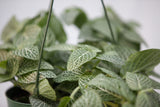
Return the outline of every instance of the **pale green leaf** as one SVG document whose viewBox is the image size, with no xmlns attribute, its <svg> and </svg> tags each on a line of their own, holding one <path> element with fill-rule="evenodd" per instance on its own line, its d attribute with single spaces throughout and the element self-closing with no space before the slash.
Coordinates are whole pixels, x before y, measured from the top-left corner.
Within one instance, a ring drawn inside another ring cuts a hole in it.
<svg viewBox="0 0 160 107">
<path fill-rule="evenodd" d="M 22 30 L 22 32 L 18 34 L 16 38 L 14 38 L 14 43 L 17 47 L 18 49 L 22 49 L 28 47 L 30 47 L 36 44 L 37 40 L 41 38 L 38 38 L 38 36 L 39 36 L 41 32 L 41 28 L 37 25 L 33 24 L 29 25 L 27 25 L 24 30 L 23 32 Z"/>
<path fill-rule="evenodd" d="M 81 28 L 83 24 L 87 22 L 87 20 L 88 20 L 86 15 L 83 10 L 82 10 L 78 8 L 71 8 L 67 9 L 63 12 L 62 17 L 66 24 L 71 25 L 69 24 L 74 24 L 78 27 Z"/>
<path fill-rule="evenodd" d="M 142 74 L 134 73 L 127 72 L 126 77 L 126 81 L 128 85 L 130 88 L 130 89 L 134 90 L 138 90 L 136 91 L 149 88 L 152 88 L 153 82 L 153 80 L 152 80 L 148 77 Z"/>
<path fill-rule="evenodd" d="M 109 77 L 116 78 L 117 79 L 121 79 L 121 77 L 113 71 L 111 71 L 101 67 L 95 67 L 100 70 L 104 73 Z"/>
<path fill-rule="evenodd" d="M 17 20 L 15 16 L 13 16 L 9 21 L 5 27 L 2 32 L 2 40 L 4 40 L 6 42 L 10 42 L 14 37 L 21 27 L 21 25 L 18 20 Z"/>
<path fill-rule="evenodd" d="M 20 49 L 13 51 L 13 54 L 18 56 L 22 57 L 33 60 L 38 60 L 39 58 L 39 51 L 38 47 L 25 47 L 27 48 Z"/>
<path fill-rule="evenodd" d="M 19 58 L 16 57 L 12 58 L 14 57 L 7 59 L 6 68 L 6 72 L 4 74 L 0 74 L 0 82 L 3 82 L 13 78 L 15 76 L 18 71 L 19 65 Z"/>
<path fill-rule="evenodd" d="M 18 75 L 22 75 L 30 72 L 35 71 L 38 69 L 38 61 L 35 61 L 27 59 L 23 59 L 23 60 L 20 65 L 19 70 L 17 74 Z M 43 60 L 42 59 L 40 70 L 53 70 L 54 69 L 52 65 L 51 65 L 47 62 Z"/>
<path fill-rule="evenodd" d="M 75 103 L 71 106 L 74 107 L 103 107 L 102 104 L 102 102 L 100 96 L 93 90 L 86 90 L 84 94 L 78 99 L 75 101 Z"/>
<path fill-rule="evenodd" d="M 78 81 L 79 77 L 83 74 L 79 72 L 69 71 L 65 71 L 63 72 L 59 75 L 57 76 L 58 77 L 53 80 L 58 83 L 65 81 Z"/>
<path fill-rule="evenodd" d="M 135 96 L 132 91 L 130 91 L 129 87 L 127 85 L 123 80 L 112 78 L 107 77 L 102 74 L 100 74 L 98 75 L 88 83 L 90 84 L 88 85 L 96 87 L 105 92 L 113 96 L 121 99 L 124 98 L 130 101 L 133 101 Z"/>
<path fill-rule="evenodd" d="M 149 49 L 147 50 L 143 50 L 145 51 L 138 52 L 130 56 L 123 67 L 122 66 L 121 72 L 123 75 L 127 72 L 139 72 L 143 70 L 148 69 L 155 66 L 160 63 L 160 50 L 158 49 Z"/>
<path fill-rule="evenodd" d="M 105 52 L 105 53 L 100 55 L 97 57 L 95 58 L 102 60 L 110 62 L 114 64 L 122 66 L 125 62 L 125 60 L 124 60 L 119 56 L 117 52 L 113 51 L 108 51 L 110 52 Z"/>
<path fill-rule="evenodd" d="M 151 89 L 147 89 L 149 90 L 144 90 L 138 93 L 138 95 L 136 101 L 135 107 L 154 107 L 152 106 L 156 107 L 159 107 L 160 103 L 160 95 L 153 90 Z"/>
<path fill-rule="evenodd" d="M 23 75 L 19 76 L 17 82 L 25 84 L 35 83 L 36 82 L 37 72 L 33 72 Z M 41 80 L 45 78 L 44 76 L 40 75 L 39 80 Z"/>
<path fill-rule="evenodd" d="M 56 94 L 54 90 L 50 85 L 47 79 L 42 79 L 44 80 L 40 81 L 39 85 L 39 89 L 40 95 L 51 100 L 55 101 L 56 99 Z M 24 85 L 25 84 L 21 85 L 22 88 L 27 91 L 32 95 L 34 93 L 35 85 L 36 84 L 26 84 Z"/>
<path fill-rule="evenodd" d="M 73 71 L 73 70 L 78 68 L 85 63 L 89 61 L 95 57 L 96 57 L 97 54 L 93 49 L 85 47 L 84 48 L 80 48 L 73 51 L 70 56 L 67 64 L 67 70 L 69 71 Z"/>
</svg>

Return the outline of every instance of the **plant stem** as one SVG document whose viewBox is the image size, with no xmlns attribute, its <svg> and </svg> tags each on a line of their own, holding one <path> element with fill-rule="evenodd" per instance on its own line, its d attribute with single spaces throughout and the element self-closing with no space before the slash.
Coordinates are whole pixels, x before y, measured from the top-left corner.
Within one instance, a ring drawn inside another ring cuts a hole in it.
<svg viewBox="0 0 160 107">
<path fill-rule="evenodd" d="M 109 28 L 112 38 L 112 39 L 115 44 L 116 41 L 115 40 L 113 31 L 111 25 L 108 15 L 107 10 L 105 7 L 104 2 L 105 1 L 101 0 L 102 5 L 104 10 L 105 17 L 108 24 Z"/>
<path fill-rule="evenodd" d="M 39 95 L 39 80 L 40 72 L 39 74 L 41 63 L 41 62 L 43 54 L 43 50 L 46 38 L 48 29 L 51 16 L 53 6 L 54 0 L 51 0 L 49 11 L 47 22 L 45 31 L 43 40 L 41 46 L 40 52 L 40 56 L 38 64 L 38 67 L 36 80 L 35 93 L 38 97 Z"/>
<path fill-rule="evenodd" d="M 80 87 L 76 87 L 78 88 L 75 88 L 70 96 L 70 98 L 74 100 L 74 98 L 75 94 L 79 91 Z"/>
</svg>

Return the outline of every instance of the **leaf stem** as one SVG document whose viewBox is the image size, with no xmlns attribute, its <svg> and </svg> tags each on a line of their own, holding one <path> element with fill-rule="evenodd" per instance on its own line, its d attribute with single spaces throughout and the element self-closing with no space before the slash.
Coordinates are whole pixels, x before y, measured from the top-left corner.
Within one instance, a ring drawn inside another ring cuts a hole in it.
<svg viewBox="0 0 160 107">
<path fill-rule="evenodd" d="M 47 34 L 48 29 L 51 16 L 53 6 L 54 0 L 51 0 L 49 11 L 47 22 L 45 31 L 43 40 L 41 45 L 40 54 L 39 62 L 38 63 L 38 67 L 36 80 L 36 84 L 34 92 L 38 97 L 39 95 L 39 80 L 40 72 L 39 74 L 41 62 L 42 59 L 44 46 Z"/>
<path fill-rule="evenodd" d="M 79 91 L 80 87 L 76 87 L 78 88 L 75 88 L 70 96 L 70 98 L 74 100 L 74 98 L 75 94 Z"/>
<path fill-rule="evenodd" d="M 107 8 L 106 10 L 105 5 L 103 0 L 101 0 L 102 5 L 104 10 L 105 17 L 108 24 L 109 28 L 112 38 L 112 39 L 115 44 L 116 41 L 115 40 L 113 31 L 111 25 L 107 11 Z"/>
</svg>

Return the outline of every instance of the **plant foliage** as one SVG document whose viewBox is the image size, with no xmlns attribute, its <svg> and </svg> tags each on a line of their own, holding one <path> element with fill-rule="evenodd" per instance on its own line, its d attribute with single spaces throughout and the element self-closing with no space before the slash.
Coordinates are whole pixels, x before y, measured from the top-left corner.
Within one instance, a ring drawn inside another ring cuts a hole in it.
<svg viewBox="0 0 160 107">
<path fill-rule="evenodd" d="M 76 45 L 66 43 L 67 37 L 61 21 L 53 14 L 51 15 L 51 19 L 46 40 L 42 62 L 40 67 L 39 90 L 40 96 L 36 96 L 34 93 L 39 57 L 40 46 L 42 41 L 43 36 L 48 14 L 48 12 L 41 12 L 35 17 L 22 21 L 18 21 L 15 16 L 11 18 L 7 25 L 5 27 L 2 33 L 2 37 L 3 43 L 0 47 L 0 82 L 11 81 L 15 85 L 20 87 L 30 93 L 30 102 L 33 107 L 154 107 L 160 107 L 160 94 L 153 89 L 160 89 L 160 83 L 153 80 L 147 75 L 153 74 L 154 67 L 160 63 L 160 49 L 149 49 L 140 51 L 140 44 L 145 42 L 136 31 L 137 23 L 129 21 L 127 22 L 122 20 L 111 8 L 107 8 L 113 31 L 115 37 L 116 43 L 112 41 L 109 29 L 104 16 L 93 19 L 89 19 L 86 13 L 78 7 L 66 9 L 62 14 L 62 20 L 68 25 L 75 25 L 79 30 L 79 43 Z"/>
</svg>

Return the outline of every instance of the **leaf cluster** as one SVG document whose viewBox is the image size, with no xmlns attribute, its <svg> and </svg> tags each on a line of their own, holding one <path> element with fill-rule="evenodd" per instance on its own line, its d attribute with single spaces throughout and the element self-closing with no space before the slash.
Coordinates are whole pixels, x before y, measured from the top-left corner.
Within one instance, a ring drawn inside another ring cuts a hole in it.
<svg viewBox="0 0 160 107">
<path fill-rule="evenodd" d="M 39 88 L 40 96 L 35 96 L 34 93 L 36 74 L 39 58 L 39 51 L 41 42 L 48 13 L 46 12 L 40 12 L 37 16 L 20 22 L 14 17 L 12 17 L 4 29 L 2 35 L 3 44 L 0 47 L 0 82 L 11 81 L 16 85 L 27 91 L 31 94 L 30 101 L 33 107 L 41 106 L 42 107 L 154 107 L 159 107 L 160 103 L 160 94 L 155 91 L 155 89 L 160 89 L 160 83 L 156 82 L 148 77 L 153 74 L 156 75 L 153 71 L 155 66 L 160 63 L 160 49 L 151 49 L 140 51 L 140 44 L 145 42 L 136 31 L 137 24 L 131 21 L 127 22 L 123 21 L 111 8 L 108 8 L 109 12 L 109 15 L 116 40 L 116 44 L 111 40 L 111 36 L 104 16 L 94 19 L 89 19 L 85 12 L 79 8 L 69 8 L 64 11 L 62 15 L 63 20 L 67 25 L 73 24 L 78 27 L 80 34 L 79 33 L 80 42 L 76 45 L 68 44 L 66 43 L 67 37 L 61 22 L 54 14 L 52 14 L 45 46 L 44 51 L 43 58 L 40 69 L 40 80 Z"/>
</svg>

